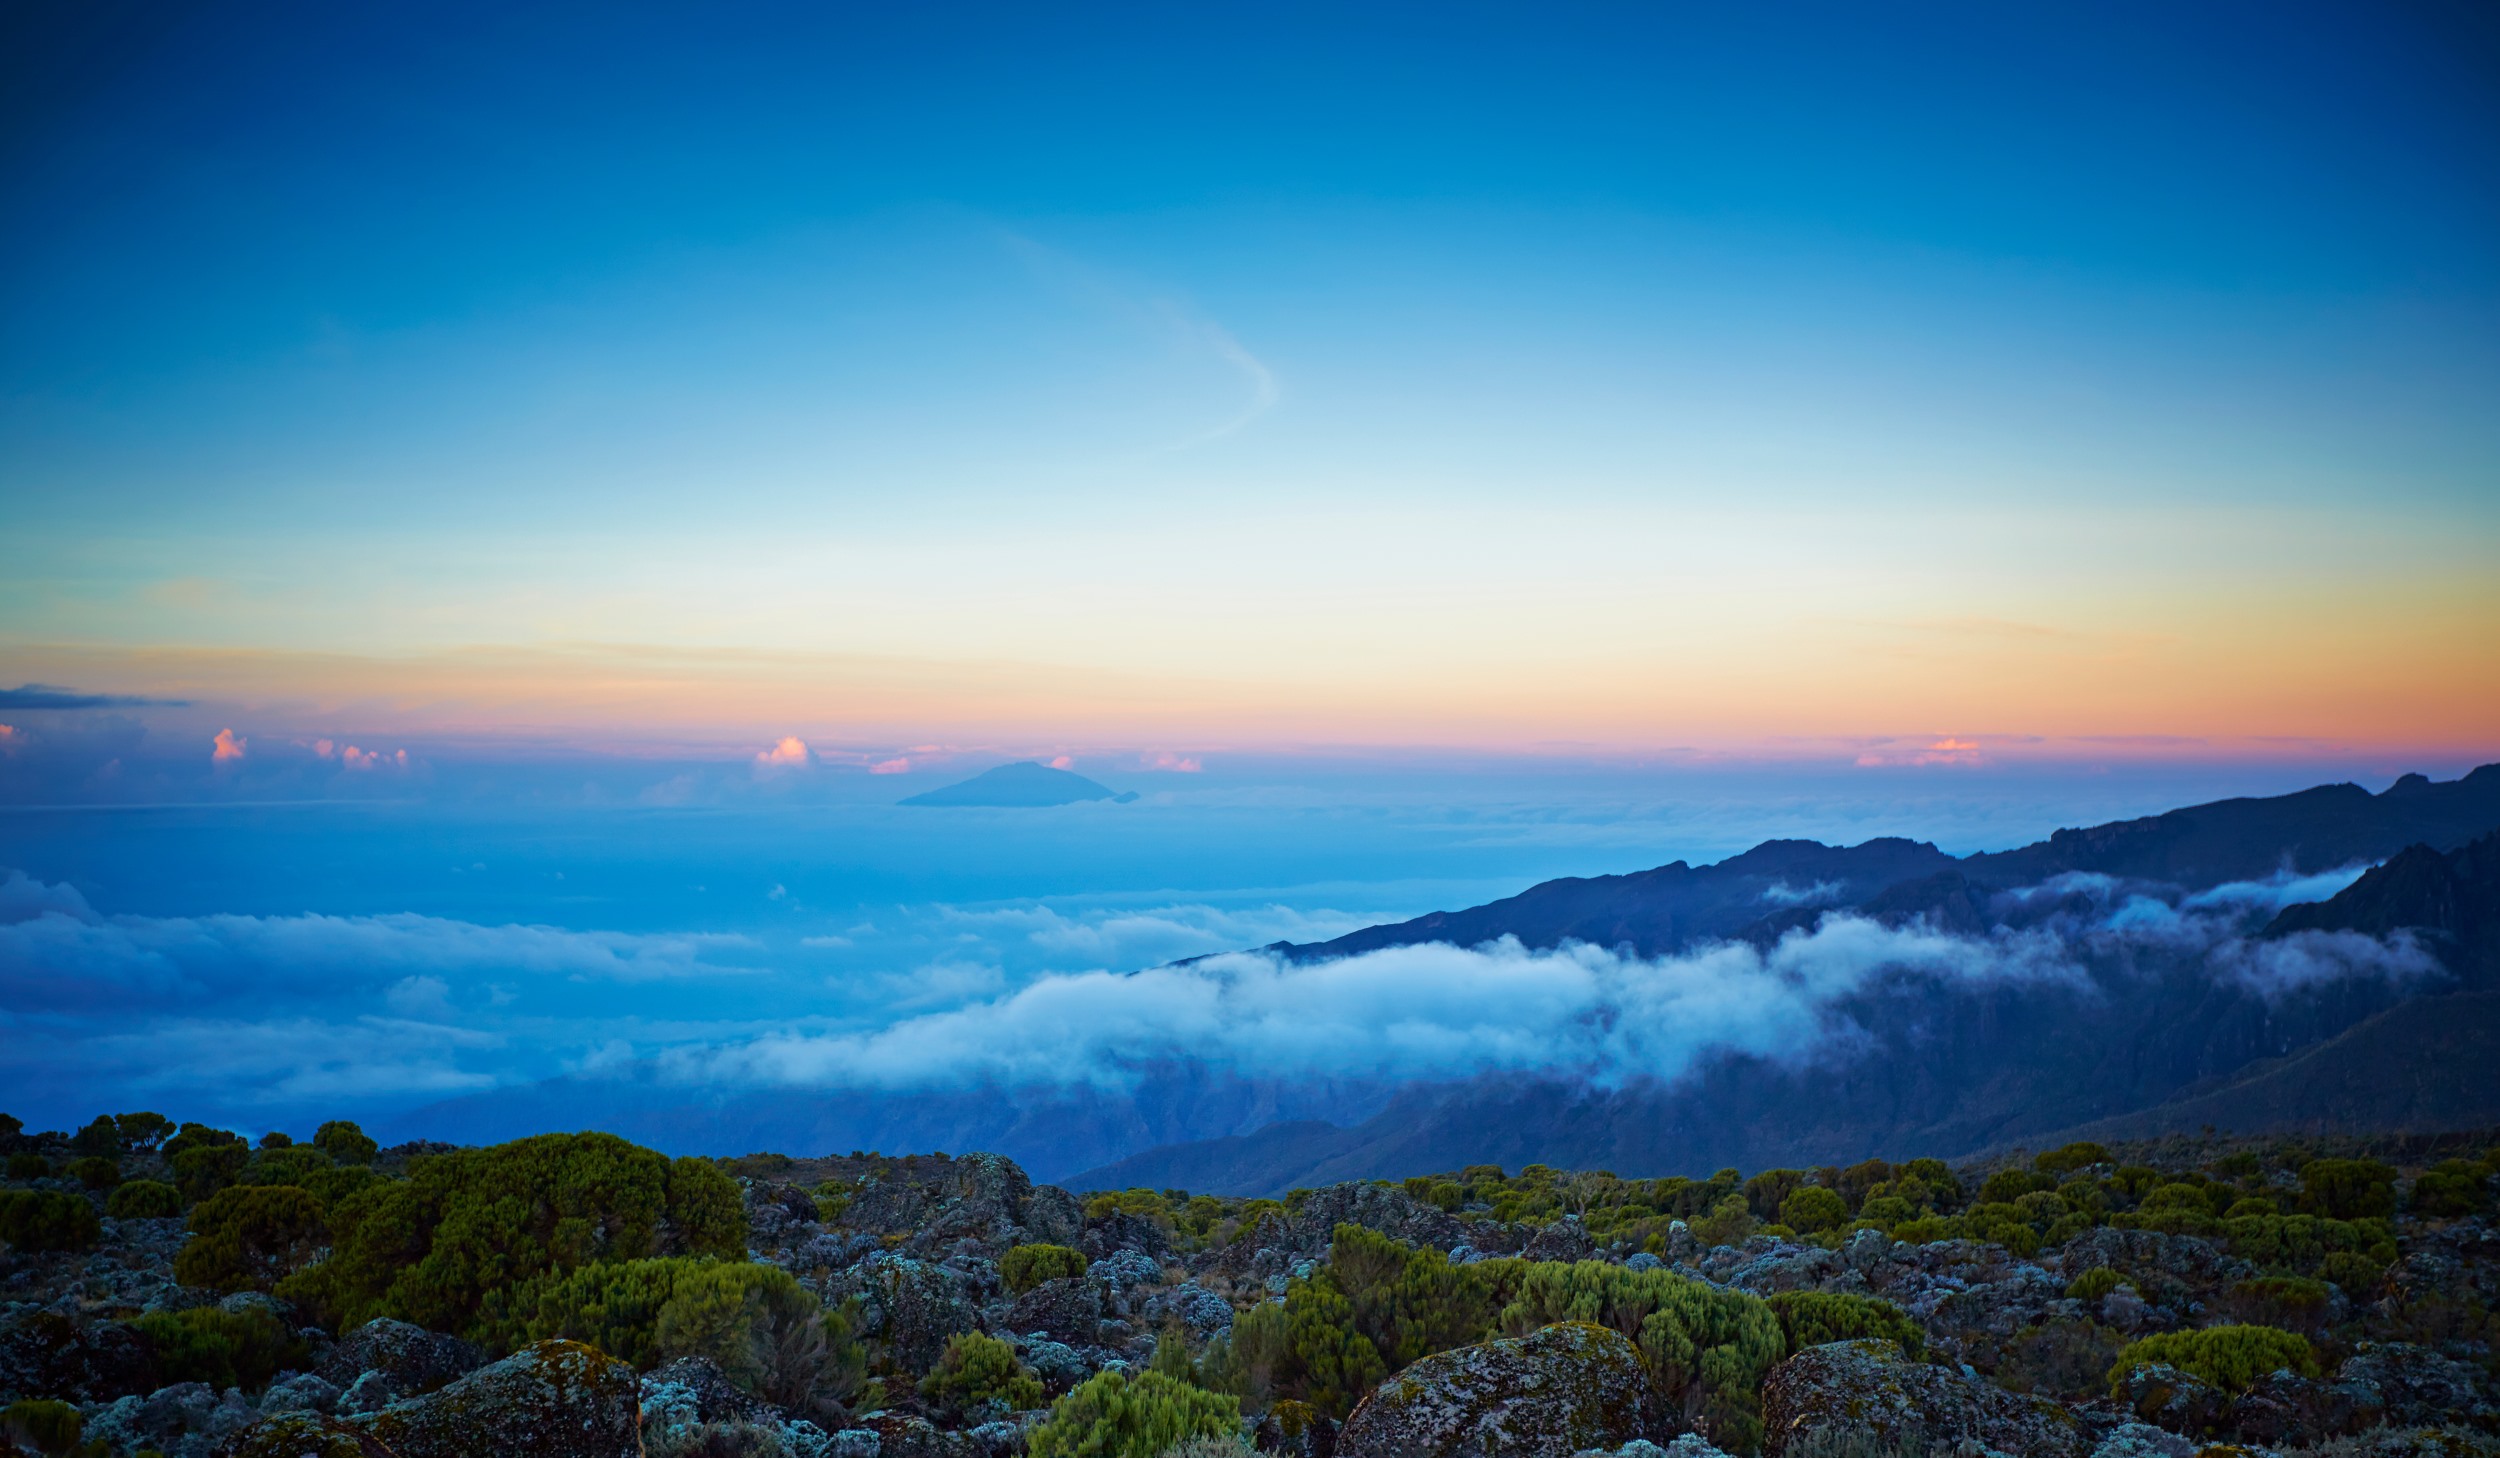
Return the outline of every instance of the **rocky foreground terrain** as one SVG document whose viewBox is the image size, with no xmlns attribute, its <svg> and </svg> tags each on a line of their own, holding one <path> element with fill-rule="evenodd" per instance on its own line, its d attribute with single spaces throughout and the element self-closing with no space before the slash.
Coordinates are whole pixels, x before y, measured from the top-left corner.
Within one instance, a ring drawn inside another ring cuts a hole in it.
<svg viewBox="0 0 2500 1458">
<path fill-rule="evenodd" d="M 0 1421 L 15 1452 L 126 1455 L 784 1455 L 886 1458 L 1283 1453 L 1367 1458 L 1470 1454 L 2057 1455 L 2126 1458 L 2214 1453 L 2500 1455 L 2494 1340 L 2500 1333 L 2500 1152 L 2486 1136 L 2086 1144 L 1951 1166 L 1932 1160 L 1660 1180 L 1492 1166 L 1245 1201 L 1150 1190 L 1071 1195 L 992 1155 L 675 1161 L 603 1135 L 553 1135 L 483 1150 L 376 1148 L 350 1125 L 326 1125 L 313 1143 L 248 1148 L 228 1134 L 131 1115 L 66 1136 L 8 1132 L 8 1186 L 0 1196 Z"/>
</svg>

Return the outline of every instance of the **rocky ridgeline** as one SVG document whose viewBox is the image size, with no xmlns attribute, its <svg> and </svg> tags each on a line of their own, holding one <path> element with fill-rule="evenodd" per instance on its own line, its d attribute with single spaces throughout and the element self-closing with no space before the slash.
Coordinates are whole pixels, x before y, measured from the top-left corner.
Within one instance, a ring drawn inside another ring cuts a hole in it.
<svg viewBox="0 0 2500 1458">
<path fill-rule="evenodd" d="M 711 1357 L 677 1356 L 640 1371 L 580 1339 L 536 1339 L 495 1360 L 486 1346 L 383 1317 L 332 1333 L 286 1296 L 183 1285 L 174 1269 L 188 1234 L 181 1218 L 102 1218 L 86 1250 L 10 1250 L 0 1271 L 0 1391 L 17 1451 L 196 1458 L 771 1455 L 805 1458 L 1052 1458 L 1062 1453 L 1201 1458 L 1260 1449 L 1311 1458 L 1519 1455 L 1715 1458 L 1725 1448 L 1787 1458 L 1904 1458 L 1929 1454 L 2147 1458 L 2258 1450 L 2336 1458 L 2500 1456 L 2493 1347 L 2500 1296 L 2500 1241 L 2485 1188 L 2474 1214 L 2391 1217 L 2398 1257 L 2369 1284 L 2298 1283 L 2301 1360 L 2217 1377 L 2153 1359 L 2112 1375 L 2118 1343 L 2228 1325 L 2268 1290 L 2259 1267 L 2209 1236 L 2097 1224 L 2028 1253 L 1974 1238 L 1899 1241 L 1878 1228 L 1709 1240 L 1681 1218 L 1615 1230 L 1573 1213 L 1506 1220 L 1479 1201 L 1451 1210 L 1408 1187 L 1356 1182 L 1254 1202 L 1071 1196 L 996 1156 L 721 1161 L 737 1182 L 752 1262 L 776 1268 L 850 1325 L 879 1378 L 838 1409 L 777 1405 Z M 1431 1286 L 1458 1291 L 1475 1270 L 1518 1286 L 1529 1263 L 1548 1263 L 1560 1288 L 1595 1293 L 1525 1329 L 1450 1346 L 1418 1328 L 1402 1359 L 1334 1375 L 1301 1313 L 1345 1307 L 1345 1323 L 1407 1333 L 1382 1303 L 1430 1315 Z M 201 1311 L 284 1328 L 289 1365 L 259 1383 L 158 1382 L 170 1358 L 143 1333 L 144 1314 Z M 1309 1392 L 1283 1398 L 1249 1337 L 1260 1326 L 1288 1333 Z M 1883 1335 L 1831 1331 L 1799 1293 L 1862 1299 L 1828 1309 L 1900 1323 Z M 1701 1302 L 1675 1320 L 1627 1303 L 1653 1273 Z M 1003 1347 L 993 1379 L 940 1382 L 976 1334 Z M 1408 1262 L 1402 1275 L 1337 1269 L 1357 1258 Z M 1751 1377 L 1730 1377 L 1741 1346 L 1764 1359 Z M 1390 1238 L 1349 1254 L 1347 1226 Z M 67 1182 L 37 1177 L 15 1188 L 62 1192 Z"/>
</svg>

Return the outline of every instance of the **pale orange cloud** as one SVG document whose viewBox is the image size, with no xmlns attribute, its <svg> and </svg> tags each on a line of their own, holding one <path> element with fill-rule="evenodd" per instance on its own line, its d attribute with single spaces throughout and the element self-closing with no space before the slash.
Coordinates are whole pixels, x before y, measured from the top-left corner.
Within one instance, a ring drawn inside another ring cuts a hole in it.
<svg viewBox="0 0 2500 1458">
<path fill-rule="evenodd" d="M 347 769 L 362 771 L 381 769 L 406 770 L 409 762 L 405 748 L 394 752 L 366 751 L 350 744 L 340 754 Z"/>
<path fill-rule="evenodd" d="M 905 773 L 911 769 L 910 759 L 903 757 L 897 757 L 870 764 L 869 773 L 877 775 L 885 775 Z"/>
<path fill-rule="evenodd" d="M 1141 757 L 1139 766 L 1142 770 L 1193 774 L 1202 772 L 1203 766 L 1201 760 L 1194 756 L 1183 756 L 1167 751 Z"/>
<path fill-rule="evenodd" d="M 761 769 L 773 770 L 805 767 L 812 762 L 810 750 L 805 742 L 796 737 L 784 736 L 770 749 L 755 755 L 755 763 Z"/>
<path fill-rule="evenodd" d="M 235 734 L 230 728 L 222 728 L 213 738 L 212 763 L 224 763 L 238 761 L 245 757 L 248 740 Z"/>
<path fill-rule="evenodd" d="M 1048 767 L 1064 771 L 1072 769 L 1074 762 L 1073 756 L 1066 754 L 1061 754 L 1046 761 Z"/>
<path fill-rule="evenodd" d="M 13 753 L 22 741 L 18 729 L 14 726 L 0 723 L 0 753 Z"/>
</svg>

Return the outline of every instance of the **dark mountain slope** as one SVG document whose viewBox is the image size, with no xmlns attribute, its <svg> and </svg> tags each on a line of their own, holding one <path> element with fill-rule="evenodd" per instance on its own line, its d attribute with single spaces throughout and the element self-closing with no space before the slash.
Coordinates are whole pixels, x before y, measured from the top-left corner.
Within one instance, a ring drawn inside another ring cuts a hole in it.
<svg viewBox="0 0 2500 1458">
<path fill-rule="evenodd" d="M 1731 935 L 1776 910 L 1849 904 L 1896 883 L 1953 869 L 1956 860 L 1930 844 L 1886 837 L 1843 849 L 1809 841 L 1770 841 L 1720 863 L 1696 868 L 1680 861 L 1640 873 L 1547 881 L 1520 894 L 1463 911 L 1431 913 L 1407 922 L 1370 927 L 1324 943 L 1280 946 L 1276 949 L 1306 961 L 1419 942 L 1449 942 L 1467 947 L 1509 935 L 1534 948 L 1575 940 L 1605 947 L 1627 946 L 1644 957 L 1674 950 L 1698 939 Z"/>
<path fill-rule="evenodd" d="M 2422 1133 L 2478 1128 L 2500 1121 L 2500 992 L 2467 992 L 2409 1000 L 2356 1025 L 2336 1037 L 2283 1058 L 2256 1061 L 2232 1077 L 2143 1110 L 2045 1135 L 2032 1142 L 2048 1148 L 2076 1139 L 2125 1140 L 2213 1128 L 2243 1134 L 2383 1130 Z"/>
<path fill-rule="evenodd" d="M 2279 797 L 2224 800 L 2136 820 L 2055 832 L 2047 841 L 2007 852 L 1974 854 L 1964 863 L 1971 876 L 2001 886 L 2037 883 L 2059 873 L 2079 871 L 2163 881 L 2191 887 L 2264 877 L 2282 868 L 2308 872 L 2385 858 L 2416 842 L 2448 849 L 2500 826 L 2500 764 L 2482 766 L 2453 783 L 2408 774 L 2378 796 L 2352 784 L 2323 786 Z"/>
<path fill-rule="evenodd" d="M 2351 784 L 2323 786 L 2279 797 L 2232 799 L 2084 829 L 2067 829 L 2022 849 L 1955 858 L 1925 843 L 1887 837 L 1844 849 L 1807 841 L 1770 841 L 1720 863 L 1695 868 L 1681 861 L 1625 875 L 1553 880 L 1497 902 L 1363 929 L 1322 944 L 1280 944 L 1274 949 L 1305 961 L 1427 941 L 1475 946 L 1508 935 L 1535 949 L 1574 940 L 1656 956 L 1707 938 L 1773 936 L 1791 926 L 1810 925 L 1823 908 L 1863 904 L 1882 920 L 1923 912 L 1949 926 L 1975 926 L 1987 888 L 2025 887 L 2071 871 L 2143 879 L 2199 890 L 2225 881 L 2262 879 L 2281 870 L 2314 872 L 2387 857 L 2417 842 L 2444 849 L 2500 827 L 2500 763 L 2445 783 L 2409 774 L 2379 796 Z"/>
<path fill-rule="evenodd" d="M 2342 930 L 2382 937 L 2401 930 L 2421 936 L 2454 972 L 2473 985 L 2500 986 L 2500 832 L 2482 837 L 2444 855 L 2422 844 L 2401 851 L 2328 901 L 2286 907 L 2268 928 L 2268 935 L 2280 937 L 2304 930 Z"/>
<path fill-rule="evenodd" d="M 1849 908 L 1872 919 L 1976 935 L 1995 920 L 1978 873 L 2052 866 L 2191 886 L 2348 864 L 2356 853 L 2391 857 L 2332 899 L 2279 912 L 2258 941 L 2278 945 L 2307 932 L 2407 933 L 2438 959 L 2446 974 L 2358 975 L 2282 985 L 2187 958 L 2147 962 L 2134 952 L 2093 967 L 2088 983 L 2008 982 L 1968 987 L 1897 976 L 1828 1007 L 1822 1052 L 1811 1058 L 1716 1057 L 1682 1080 L 1598 1090 L 1572 1079 L 1490 1077 L 1402 1091 L 1376 1116 L 1350 1128 L 1300 1126 L 1145 1152 L 1074 1178 L 1079 1186 L 1177 1185 L 1247 1193 L 1488 1163 L 1541 1162 L 1645 1174 L 1840 1162 L 1917 1147 L 1969 1151 L 2082 1126 L 2122 1137 L 2181 1128 L 2461 1128 L 2500 1118 L 2486 1084 L 2500 1018 L 2479 996 L 2500 986 L 2500 832 L 2444 852 L 2387 838 L 2427 826 L 2447 842 L 2500 776 L 2489 767 L 2448 786 L 2407 779 L 2381 797 L 2343 786 L 2263 801 L 2236 801 L 2067 835 L 2067 845 L 1947 863 L 1877 889 Z M 1721 866 L 1548 884 L 1505 903 L 1357 934 L 1327 948 L 1393 944 L 1430 924 L 1447 938 L 1556 937 L 1559 926 L 1697 927 L 1738 914 L 1739 863 L 1863 867 L 1862 854 L 1778 841 Z M 1758 917 L 1735 933 L 1764 946 L 1823 912 L 1799 906 Z"/>
</svg>

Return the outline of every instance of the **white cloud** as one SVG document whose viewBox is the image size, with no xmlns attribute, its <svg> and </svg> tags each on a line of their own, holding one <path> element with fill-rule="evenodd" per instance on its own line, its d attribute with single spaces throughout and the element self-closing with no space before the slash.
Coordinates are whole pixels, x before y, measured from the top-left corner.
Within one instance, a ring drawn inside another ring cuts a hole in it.
<svg viewBox="0 0 2500 1458">
<path fill-rule="evenodd" d="M 1889 970 L 1964 980 L 2080 976 L 2052 937 L 2024 933 L 1977 940 L 1832 916 L 1816 929 L 1793 933 L 1766 951 L 1731 943 L 1659 960 L 1624 958 L 1586 945 L 1532 952 L 1509 939 L 1469 950 L 1440 943 L 1398 947 L 1304 965 L 1248 952 L 1126 975 L 1098 972 L 1045 976 L 1006 996 L 857 1034 L 771 1036 L 739 1048 L 678 1058 L 680 1074 L 792 1083 L 851 1083 L 903 1087 L 992 1079 L 1007 1083 L 1113 1081 L 1141 1060 L 1198 1059 L 1273 1074 L 1319 1073 L 1435 1077 L 1494 1070 L 1574 1071 L 1604 1081 L 1644 1074 L 1672 1077 L 1714 1047 L 1769 1054 L 1811 1043 L 1824 1005 Z"/>
</svg>

